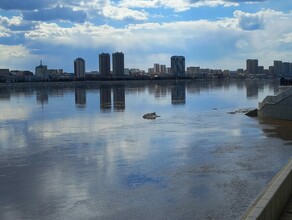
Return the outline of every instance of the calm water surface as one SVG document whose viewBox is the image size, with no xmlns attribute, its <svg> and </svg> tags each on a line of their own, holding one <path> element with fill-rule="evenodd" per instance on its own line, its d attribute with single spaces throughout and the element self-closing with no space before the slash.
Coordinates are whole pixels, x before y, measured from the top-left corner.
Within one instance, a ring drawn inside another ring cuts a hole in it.
<svg viewBox="0 0 292 220">
<path fill-rule="evenodd" d="M 171 219 L 239 219 L 250 204 L 260 193 L 267 184 L 292 155 L 292 124 L 288 122 L 274 121 L 263 121 L 245 116 L 243 113 L 227 114 L 241 109 L 255 108 L 265 96 L 279 92 L 278 84 L 256 81 L 228 82 L 197 83 L 183 82 L 119 83 L 58 84 L 54 86 L 48 84 L 0 87 L 0 219 Z M 160 117 L 155 120 L 146 120 L 141 117 L 148 112 L 156 112 Z"/>
</svg>

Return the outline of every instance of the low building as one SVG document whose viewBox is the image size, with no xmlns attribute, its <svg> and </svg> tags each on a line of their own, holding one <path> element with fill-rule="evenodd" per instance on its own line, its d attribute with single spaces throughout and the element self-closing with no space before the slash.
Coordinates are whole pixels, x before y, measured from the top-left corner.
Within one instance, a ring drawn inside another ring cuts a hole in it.
<svg viewBox="0 0 292 220">
<path fill-rule="evenodd" d="M 47 69 L 47 65 L 43 65 L 42 62 L 43 61 L 40 61 L 40 65 L 35 67 L 35 75 L 37 80 L 45 80 L 45 81 L 49 80 L 49 75 Z"/>
<path fill-rule="evenodd" d="M 10 69 L 0 69 L 0 82 L 5 82 L 10 81 L 11 75 L 10 71 L 8 70 Z"/>
</svg>

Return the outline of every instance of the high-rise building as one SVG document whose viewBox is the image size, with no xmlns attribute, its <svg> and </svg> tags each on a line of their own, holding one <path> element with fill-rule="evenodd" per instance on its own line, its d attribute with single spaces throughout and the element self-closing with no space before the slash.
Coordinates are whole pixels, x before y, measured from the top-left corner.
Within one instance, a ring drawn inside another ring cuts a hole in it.
<svg viewBox="0 0 292 220">
<path fill-rule="evenodd" d="M 110 74 L 110 55 L 107 53 L 101 53 L 103 54 L 99 54 L 99 71 L 101 75 L 105 76 L 109 76 Z"/>
<path fill-rule="evenodd" d="M 258 60 L 256 59 L 247 59 L 246 62 L 246 70 L 247 74 L 258 74 Z"/>
<path fill-rule="evenodd" d="M 117 52 L 112 54 L 112 58 L 113 74 L 115 76 L 124 76 L 124 54 L 121 52 Z"/>
<path fill-rule="evenodd" d="M 77 79 L 85 78 L 85 60 L 79 57 L 80 58 L 75 59 L 74 62 L 74 74 Z"/>
<path fill-rule="evenodd" d="M 185 57 L 183 56 L 172 56 L 171 59 L 171 68 L 172 74 L 176 77 L 183 76 L 185 73 Z"/>
<path fill-rule="evenodd" d="M 282 71 L 282 65 L 283 67 L 282 61 L 274 61 L 274 74 L 277 76 L 282 76 L 283 72 Z"/>
</svg>

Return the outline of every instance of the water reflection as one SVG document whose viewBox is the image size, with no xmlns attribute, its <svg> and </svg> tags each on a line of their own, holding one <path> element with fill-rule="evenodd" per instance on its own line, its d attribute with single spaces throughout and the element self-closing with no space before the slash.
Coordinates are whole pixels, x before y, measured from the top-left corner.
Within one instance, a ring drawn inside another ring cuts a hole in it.
<svg viewBox="0 0 292 220">
<path fill-rule="evenodd" d="M 169 86 L 167 83 L 161 82 L 160 83 L 156 83 L 149 86 L 149 93 L 152 95 L 153 94 L 155 98 L 162 98 L 166 97 L 169 91 L 168 92 Z"/>
<path fill-rule="evenodd" d="M 259 93 L 258 89 L 259 91 L 258 83 L 253 81 L 249 82 L 248 82 L 246 86 L 246 94 L 247 98 L 258 98 L 258 91 Z"/>
<path fill-rule="evenodd" d="M 259 123 L 263 126 L 263 130 L 267 136 L 268 137 L 276 137 L 286 141 L 292 142 L 292 121 L 281 120 L 271 119 L 266 118 L 264 119 L 260 119 Z"/>
<path fill-rule="evenodd" d="M 107 112 L 111 110 L 111 87 L 110 87 L 106 85 L 102 85 L 100 88 L 100 109 L 103 111 Z"/>
<path fill-rule="evenodd" d="M 42 105 L 42 106 L 46 104 L 48 104 L 49 94 L 49 89 L 46 87 L 42 87 L 44 88 L 38 88 L 36 91 L 36 97 L 37 103 Z"/>
<path fill-rule="evenodd" d="M 114 110 L 117 111 L 124 111 L 125 109 L 125 85 L 121 84 L 117 84 L 119 85 L 114 85 L 113 88 L 113 94 Z"/>
<path fill-rule="evenodd" d="M 178 82 L 172 87 L 171 94 L 171 101 L 173 105 L 184 104 L 186 103 L 186 86 L 185 82 Z"/>
<path fill-rule="evenodd" d="M 10 99 L 10 90 L 5 87 L 3 88 L 0 87 L 0 98 L 1 100 L 5 100 L 9 101 Z"/>
<path fill-rule="evenodd" d="M 78 108 L 85 108 L 86 106 L 86 88 L 84 87 L 76 87 L 75 90 L 75 103 Z"/>
</svg>

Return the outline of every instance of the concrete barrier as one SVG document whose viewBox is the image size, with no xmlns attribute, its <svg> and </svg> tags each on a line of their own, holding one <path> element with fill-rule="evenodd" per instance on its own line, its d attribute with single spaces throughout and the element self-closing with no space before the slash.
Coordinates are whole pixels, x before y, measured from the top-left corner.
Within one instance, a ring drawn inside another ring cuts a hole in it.
<svg viewBox="0 0 292 220">
<path fill-rule="evenodd" d="M 287 202 L 292 195 L 292 157 L 285 167 L 283 167 L 277 175 L 273 178 L 264 191 L 253 203 L 246 212 L 241 219 L 244 220 L 273 220 L 278 219 L 284 209 Z"/>
</svg>

